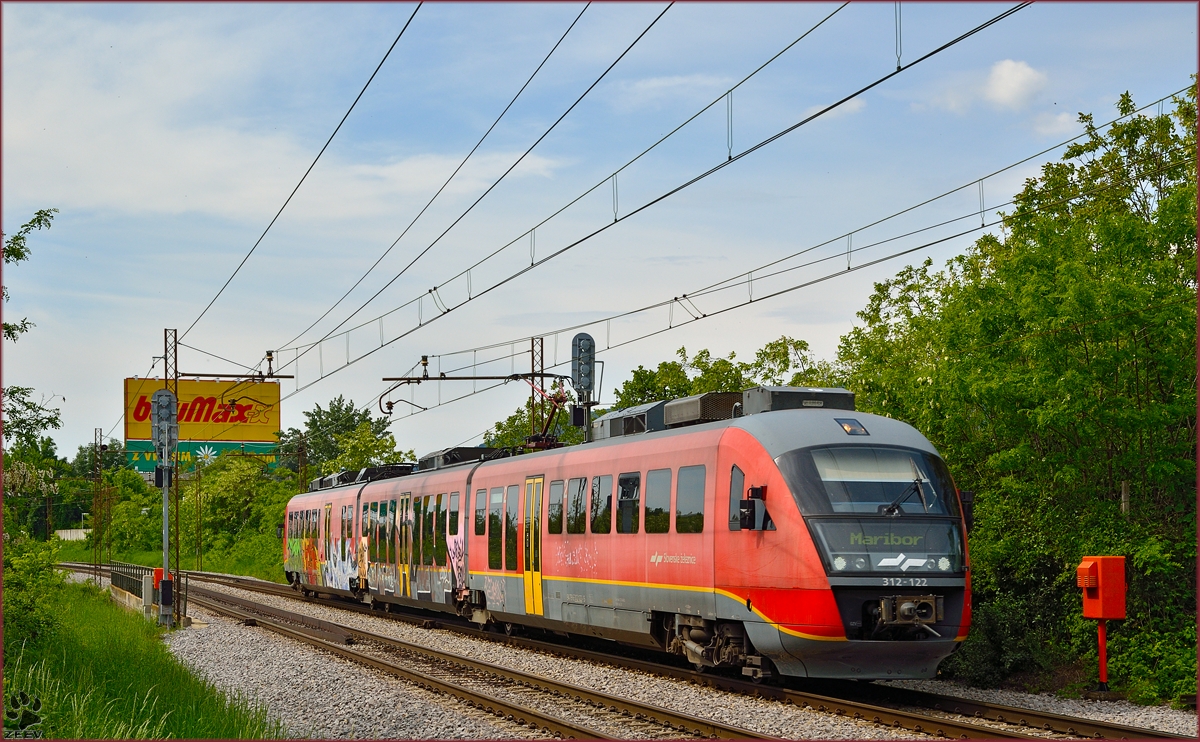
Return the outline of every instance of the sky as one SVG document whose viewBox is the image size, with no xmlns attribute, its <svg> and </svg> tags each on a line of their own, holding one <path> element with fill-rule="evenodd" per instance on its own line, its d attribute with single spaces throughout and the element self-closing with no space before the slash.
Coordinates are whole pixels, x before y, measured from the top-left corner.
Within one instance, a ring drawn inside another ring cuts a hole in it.
<svg viewBox="0 0 1200 742">
<path fill-rule="evenodd" d="M 3 346 L 3 383 L 27 386 L 62 413 L 62 428 L 51 433 L 62 456 L 91 441 L 95 427 L 122 437 L 122 378 L 162 374 L 163 329 L 180 331 L 179 370 L 196 374 L 233 373 L 259 365 L 268 349 L 295 379 L 281 380 L 283 426 L 302 426 L 303 412 L 341 395 L 375 411 L 387 377 L 405 375 L 427 354 L 432 372 L 491 375 L 528 370 L 530 337 L 543 337 L 547 365 L 569 374 L 571 337 L 583 330 L 595 337 L 604 366 L 600 402 L 637 367 L 672 359 L 680 347 L 749 359 L 762 344 L 785 335 L 806 340 L 818 358 L 831 359 L 877 283 L 928 257 L 937 267 L 965 251 L 1043 163 L 1062 157 L 1057 145 L 1081 133 L 1080 112 L 1108 122 L 1123 91 L 1143 106 L 1185 88 L 1197 67 L 1195 3 L 1042 3 L 1031 5 L 746 154 L 739 155 L 1015 6 L 989 3 L 901 3 L 867 3 L 694 3 L 425 4 L 392 3 L 134 4 L 4 3 L 2 13 L 2 230 L 11 235 L 39 208 L 58 208 L 52 228 L 29 236 L 30 260 L 4 268 L 6 322 L 28 317 L 35 329 Z M 448 446 L 478 444 L 485 429 L 524 403 L 530 388 L 515 382 L 461 398 L 488 383 L 442 382 L 398 389 L 392 430 L 400 447 L 422 454 Z M 287 206 L 259 241 L 411 16 L 411 23 Z M 543 61 L 543 66 L 459 173 L 416 218 Z M 692 121 L 626 168 L 635 157 L 703 109 Z M 942 198 L 872 227 L 879 220 L 952 190 Z M 203 311 L 258 241 L 257 247 L 207 312 Z M 361 278 L 361 286 L 318 321 Z"/>
</svg>

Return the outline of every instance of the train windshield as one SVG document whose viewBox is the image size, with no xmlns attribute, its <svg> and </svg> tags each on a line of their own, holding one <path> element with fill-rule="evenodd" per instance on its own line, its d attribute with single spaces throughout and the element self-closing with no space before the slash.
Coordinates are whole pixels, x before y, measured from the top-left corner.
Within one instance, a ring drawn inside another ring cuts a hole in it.
<svg viewBox="0 0 1200 742">
<path fill-rule="evenodd" d="M 900 447 L 843 445 L 792 450 L 775 459 L 814 537 L 829 574 L 853 574 L 857 572 L 893 572 L 908 575 L 959 573 L 963 568 L 963 549 L 957 494 L 944 462 L 934 454 Z"/>
<path fill-rule="evenodd" d="M 876 446 L 832 446 L 792 450 L 780 456 L 777 461 L 803 515 L 846 514 L 877 515 L 902 518 L 910 515 L 959 516 L 958 503 L 952 481 L 944 463 L 934 454 L 912 449 Z"/>
</svg>

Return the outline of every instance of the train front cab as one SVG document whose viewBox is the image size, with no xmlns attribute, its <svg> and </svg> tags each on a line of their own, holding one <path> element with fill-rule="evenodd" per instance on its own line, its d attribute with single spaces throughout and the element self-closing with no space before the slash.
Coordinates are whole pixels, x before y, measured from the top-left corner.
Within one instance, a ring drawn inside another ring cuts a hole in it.
<svg viewBox="0 0 1200 742">
<path fill-rule="evenodd" d="M 747 425 L 729 428 L 722 440 L 717 463 L 719 502 L 728 494 L 728 526 L 717 533 L 715 580 L 718 620 L 741 621 L 754 646 L 784 675 L 870 679 L 934 677 L 938 663 L 956 649 L 969 627 L 970 609 L 965 542 L 957 494 L 945 466 L 928 442 L 909 426 L 890 419 L 859 413 L 814 410 L 770 413 L 772 430 L 747 417 Z M 779 435 L 779 415 L 804 415 L 800 438 Z M 745 501 L 749 491 L 763 500 L 757 523 L 743 521 Z M 841 436 L 823 434 L 822 426 L 834 429 Z"/>
</svg>

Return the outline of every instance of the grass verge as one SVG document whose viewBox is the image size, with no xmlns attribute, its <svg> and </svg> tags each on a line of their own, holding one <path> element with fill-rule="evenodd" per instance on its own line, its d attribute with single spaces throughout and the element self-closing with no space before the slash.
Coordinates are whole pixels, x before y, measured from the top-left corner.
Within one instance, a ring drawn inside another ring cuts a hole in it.
<svg viewBox="0 0 1200 742">
<path fill-rule="evenodd" d="M 279 540 L 272 535 L 255 534 L 224 549 L 211 549 L 203 555 L 202 565 L 205 571 L 250 576 L 284 584 L 282 548 Z M 162 567 L 162 551 L 114 551 L 111 556 L 115 560 L 152 567 Z M 91 562 L 93 555 L 91 547 L 82 541 L 60 543 L 58 559 L 65 562 Z M 196 569 L 197 561 L 194 554 L 181 549 L 180 560 L 183 569 Z"/>
<path fill-rule="evenodd" d="M 54 636 L 37 647 L 28 647 L 4 667 L 4 698 L 23 691 L 41 702 L 42 731 L 47 738 L 101 739 L 131 738 L 279 738 L 285 733 L 281 725 L 241 698 L 230 698 L 206 681 L 196 677 L 172 656 L 161 640 L 164 631 L 142 617 L 115 606 L 103 592 L 88 584 L 67 584 L 54 599 L 62 622 Z"/>
</svg>

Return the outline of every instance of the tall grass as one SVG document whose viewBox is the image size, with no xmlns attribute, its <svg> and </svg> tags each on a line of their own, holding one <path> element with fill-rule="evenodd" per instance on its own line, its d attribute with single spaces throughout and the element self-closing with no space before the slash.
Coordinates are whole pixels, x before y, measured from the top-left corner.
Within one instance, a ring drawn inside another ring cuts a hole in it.
<svg viewBox="0 0 1200 742">
<path fill-rule="evenodd" d="M 69 584 L 55 598 L 63 620 L 56 636 L 42 647 L 25 649 L 4 671 L 4 697 L 21 690 L 42 700 L 42 729 L 48 738 L 278 738 L 285 734 L 280 722 L 271 720 L 264 709 L 254 707 L 241 698 L 229 698 L 207 681 L 198 678 L 172 656 L 161 640 L 164 631 L 142 617 L 114 605 L 105 594 L 89 584 Z"/>
<path fill-rule="evenodd" d="M 236 542 L 226 549 L 210 549 L 203 554 L 202 565 L 205 571 L 251 576 L 280 583 L 284 583 L 282 547 L 279 540 L 272 535 L 252 534 L 247 538 Z M 162 567 L 162 551 L 113 551 L 112 559 L 151 567 Z M 84 542 L 62 542 L 59 551 L 59 560 L 67 562 L 90 562 L 93 557 L 91 547 Z M 180 561 L 183 569 L 196 569 L 197 563 L 194 550 L 190 552 L 185 548 L 181 548 Z"/>
</svg>

